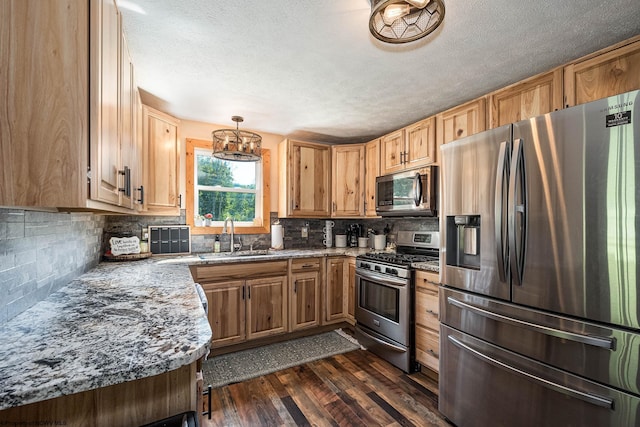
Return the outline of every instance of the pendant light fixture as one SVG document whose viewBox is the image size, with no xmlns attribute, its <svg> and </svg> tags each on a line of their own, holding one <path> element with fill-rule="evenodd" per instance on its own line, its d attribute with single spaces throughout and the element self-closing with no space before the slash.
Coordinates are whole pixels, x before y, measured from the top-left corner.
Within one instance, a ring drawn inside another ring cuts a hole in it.
<svg viewBox="0 0 640 427">
<path fill-rule="evenodd" d="M 422 38 L 434 31 L 443 21 L 445 10 L 443 0 L 370 0 L 371 6 L 371 13 L 369 23 L 370 30 L 374 37 L 384 42 L 397 44 L 410 42 Z"/>
<path fill-rule="evenodd" d="M 261 160 L 261 147 L 262 139 L 260 135 L 252 132 L 239 130 L 239 123 L 244 121 L 242 116 L 232 116 L 231 120 L 236 122 L 236 129 L 221 129 L 212 131 L 213 147 L 213 157 L 224 160 L 247 162 L 256 162 Z"/>
</svg>

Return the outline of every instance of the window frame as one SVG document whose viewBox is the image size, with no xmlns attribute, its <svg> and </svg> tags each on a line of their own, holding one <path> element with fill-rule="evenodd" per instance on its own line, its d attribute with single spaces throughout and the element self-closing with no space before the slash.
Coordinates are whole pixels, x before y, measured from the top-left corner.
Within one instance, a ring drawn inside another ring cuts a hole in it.
<svg viewBox="0 0 640 427">
<path fill-rule="evenodd" d="M 208 227 L 204 226 L 195 226 L 194 216 L 195 214 L 195 165 L 197 149 L 201 149 L 212 151 L 212 142 L 210 141 L 186 138 L 186 192 L 186 221 L 187 225 L 191 226 L 191 234 L 202 235 L 222 233 L 222 225 L 218 223 Z M 270 150 L 262 147 L 262 191 L 262 217 L 256 219 L 252 225 L 245 223 L 235 224 L 235 234 L 266 234 L 270 233 L 270 185 L 269 181 L 270 177 Z M 260 185 L 256 182 L 256 186 Z"/>
</svg>

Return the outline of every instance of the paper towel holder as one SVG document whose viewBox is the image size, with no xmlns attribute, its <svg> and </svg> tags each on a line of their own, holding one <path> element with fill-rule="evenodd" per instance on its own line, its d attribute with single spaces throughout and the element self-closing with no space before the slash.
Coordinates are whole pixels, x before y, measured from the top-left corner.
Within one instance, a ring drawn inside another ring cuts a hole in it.
<svg viewBox="0 0 640 427">
<path fill-rule="evenodd" d="M 279 221 L 280 220 L 275 220 L 271 227 L 271 249 L 280 250 L 284 249 L 283 240 L 283 228 Z"/>
</svg>

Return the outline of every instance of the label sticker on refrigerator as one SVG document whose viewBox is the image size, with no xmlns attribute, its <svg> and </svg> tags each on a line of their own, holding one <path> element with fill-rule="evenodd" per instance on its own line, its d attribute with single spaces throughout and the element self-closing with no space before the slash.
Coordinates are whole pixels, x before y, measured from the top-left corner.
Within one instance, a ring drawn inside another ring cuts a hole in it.
<svg viewBox="0 0 640 427">
<path fill-rule="evenodd" d="M 629 124 L 631 123 L 631 111 L 622 112 L 606 115 L 606 128 L 622 125 Z"/>
</svg>

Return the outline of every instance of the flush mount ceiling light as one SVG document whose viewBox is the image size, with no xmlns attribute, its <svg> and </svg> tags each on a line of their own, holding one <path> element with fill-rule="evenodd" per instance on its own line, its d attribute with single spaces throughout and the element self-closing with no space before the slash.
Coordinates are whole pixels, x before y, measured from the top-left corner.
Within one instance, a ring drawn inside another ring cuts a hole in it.
<svg viewBox="0 0 640 427">
<path fill-rule="evenodd" d="M 371 6 L 371 12 L 369 26 L 371 33 L 378 39 L 385 42 L 397 44 L 410 42 L 421 38 L 433 32 L 443 21 L 445 10 L 443 0 L 370 0 Z"/>
<path fill-rule="evenodd" d="M 243 117 L 237 116 L 232 116 L 232 121 L 236 122 L 236 129 L 221 129 L 212 131 L 213 147 L 213 156 L 219 159 L 232 161 L 251 162 L 256 162 L 261 160 L 261 145 L 262 139 L 260 135 L 252 132 L 239 130 L 239 123 L 243 121 Z"/>
</svg>

